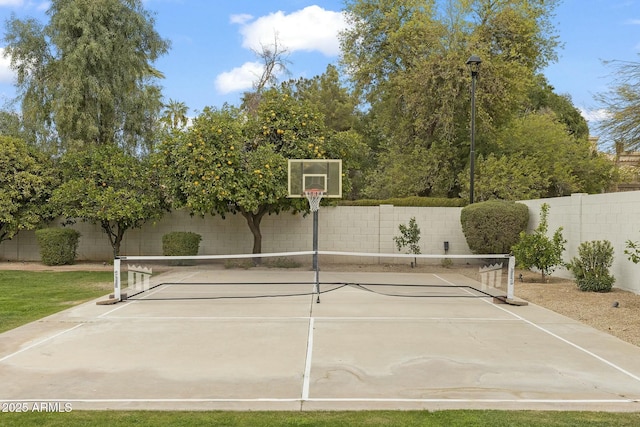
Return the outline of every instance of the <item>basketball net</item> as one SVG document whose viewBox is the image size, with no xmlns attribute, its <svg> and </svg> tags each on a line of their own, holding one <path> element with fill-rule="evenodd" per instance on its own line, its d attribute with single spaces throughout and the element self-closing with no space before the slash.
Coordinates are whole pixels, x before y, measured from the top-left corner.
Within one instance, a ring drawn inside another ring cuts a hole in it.
<svg viewBox="0 0 640 427">
<path fill-rule="evenodd" d="M 304 190 L 304 193 L 309 202 L 310 208 L 313 213 L 319 210 L 320 203 L 325 191 L 314 189 Z"/>
</svg>

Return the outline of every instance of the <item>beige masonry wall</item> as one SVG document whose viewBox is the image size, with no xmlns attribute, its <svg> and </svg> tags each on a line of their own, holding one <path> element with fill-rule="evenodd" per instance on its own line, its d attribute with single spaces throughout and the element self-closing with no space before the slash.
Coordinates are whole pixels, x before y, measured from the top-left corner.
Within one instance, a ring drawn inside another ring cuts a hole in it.
<svg viewBox="0 0 640 427">
<path fill-rule="evenodd" d="M 406 224 L 414 216 L 421 231 L 420 249 L 426 254 L 444 254 L 444 241 L 449 242 L 449 254 L 470 254 L 460 224 L 460 208 L 413 208 L 382 205 L 375 207 L 322 207 L 319 213 L 319 249 L 351 252 L 398 253 L 392 238 L 399 234 L 397 225 Z M 596 240 L 610 240 L 615 250 L 612 271 L 616 278 L 616 287 L 640 293 L 640 265 L 633 264 L 624 253 L 626 240 L 640 241 L 640 191 L 596 195 L 576 194 L 567 197 L 522 201 L 529 207 L 530 217 L 529 229 L 533 230 L 538 225 L 540 208 L 543 203 L 550 204 L 549 225 L 550 234 L 561 226 L 567 243 L 564 258 L 568 262 L 574 257 L 581 242 Z M 175 211 L 154 224 L 147 224 L 141 229 L 127 231 L 121 250 L 121 255 L 161 255 L 162 235 L 172 231 L 193 231 L 203 236 L 199 254 L 223 254 L 252 253 L 253 237 L 243 217 L 239 215 L 230 215 L 225 219 L 209 216 L 204 218 L 194 217 L 183 211 Z M 265 217 L 262 222 L 263 252 L 307 251 L 312 249 L 312 215 L 284 213 Z M 80 222 L 72 226 L 82 233 L 78 253 L 78 260 L 110 261 L 113 255 L 107 238 L 97 226 Z M 0 261 L 36 261 L 40 259 L 34 231 L 24 231 L 12 240 L 0 243 Z M 571 276 L 567 270 L 559 269 L 555 274 L 561 276 Z M 342 258 L 331 259 L 332 262 L 353 261 Z"/>
<path fill-rule="evenodd" d="M 581 242 L 600 240 L 608 240 L 614 248 L 614 259 L 611 271 L 616 278 L 615 287 L 640 293 L 640 265 L 633 264 L 624 253 L 627 240 L 640 241 L 640 190 L 629 192 L 609 193 L 596 195 L 576 194 L 567 197 L 524 201 L 529 207 L 530 216 L 529 229 L 533 230 L 539 223 L 540 206 L 545 202 L 550 206 L 549 219 L 549 236 L 559 228 L 563 227 L 563 235 L 567 242 L 565 246 L 564 261 L 568 262 L 578 255 L 578 248 Z M 561 277 L 570 277 L 571 273 L 561 267 L 554 274 Z"/>
<path fill-rule="evenodd" d="M 444 254 L 444 241 L 449 241 L 450 254 L 467 254 L 469 250 L 459 224 L 460 208 L 412 208 L 384 205 L 375 207 L 322 207 L 319 212 L 319 250 L 376 253 L 398 253 L 393 240 L 399 233 L 398 228 L 399 224 L 407 224 L 413 216 L 421 230 L 421 251 L 428 254 Z M 162 255 L 162 235 L 172 231 L 191 231 L 202 235 L 200 254 L 227 254 L 252 253 L 253 237 L 244 218 L 240 215 L 228 215 L 225 220 L 218 216 L 194 217 L 183 211 L 175 211 L 153 224 L 147 224 L 142 228 L 127 231 L 120 251 L 120 255 Z M 279 215 L 265 216 L 261 225 L 262 237 L 262 252 L 276 252 L 307 251 L 312 249 L 312 215 L 283 213 Z M 98 226 L 78 222 L 72 226 L 81 233 L 78 251 L 78 260 L 109 261 L 114 257 L 107 237 Z M 34 231 L 23 231 L 15 239 L 0 244 L 0 260 L 36 261 L 40 259 Z M 331 262 L 354 261 L 335 257 Z M 58 226 L 59 222 L 50 225 Z"/>
</svg>

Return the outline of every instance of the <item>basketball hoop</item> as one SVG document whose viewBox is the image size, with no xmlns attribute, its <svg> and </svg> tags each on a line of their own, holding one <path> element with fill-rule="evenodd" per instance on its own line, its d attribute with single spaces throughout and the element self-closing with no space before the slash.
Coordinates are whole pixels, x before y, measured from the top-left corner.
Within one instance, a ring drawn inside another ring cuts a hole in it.
<svg viewBox="0 0 640 427">
<path fill-rule="evenodd" d="M 320 203 L 322 198 L 324 194 L 324 190 L 314 189 L 304 190 L 304 193 L 309 202 L 310 208 L 313 213 L 319 210 Z"/>
</svg>

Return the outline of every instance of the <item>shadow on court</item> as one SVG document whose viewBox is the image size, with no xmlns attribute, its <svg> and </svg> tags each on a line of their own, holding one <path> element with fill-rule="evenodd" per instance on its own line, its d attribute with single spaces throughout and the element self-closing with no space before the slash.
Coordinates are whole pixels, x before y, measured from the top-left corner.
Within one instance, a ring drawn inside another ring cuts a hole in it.
<svg viewBox="0 0 640 427">
<path fill-rule="evenodd" d="M 471 408 L 636 411 L 640 409 L 640 348 L 534 305 L 518 306 L 495 304 L 471 279 L 453 274 L 376 273 L 321 272 L 321 302 L 317 304 L 312 272 L 279 270 L 249 271 L 197 271 L 186 282 L 163 286 L 116 305 L 85 304 L 0 335 L 0 402 L 68 402 L 76 409 L 221 409 L 244 410 L 435 409 Z M 201 285 L 212 274 L 220 285 Z M 255 285 L 232 285 L 233 281 Z"/>
</svg>

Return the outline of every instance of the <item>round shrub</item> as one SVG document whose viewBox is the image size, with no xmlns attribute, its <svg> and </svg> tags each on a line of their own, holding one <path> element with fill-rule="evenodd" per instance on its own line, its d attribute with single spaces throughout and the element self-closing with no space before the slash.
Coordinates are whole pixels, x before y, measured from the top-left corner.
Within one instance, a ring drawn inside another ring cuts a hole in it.
<svg viewBox="0 0 640 427">
<path fill-rule="evenodd" d="M 165 234 L 162 239 L 163 249 L 163 255 L 168 256 L 189 256 L 198 254 L 199 244 L 202 238 L 199 234 L 191 232 L 170 232 L 172 233 Z"/>
<path fill-rule="evenodd" d="M 67 265 L 75 262 L 77 248 L 80 235 L 78 231 L 68 228 L 46 228 L 35 231 L 36 237 L 40 250 L 41 262 L 46 265 Z"/>
<path fill-rule="evenodd" d="M 578 288 L 582 291 L 603 292 L 610 292 L 616 279 L 610 274 L 609 269 L 612 266 L 614 250 L 610 242 L 606 240 L 603 241 L 591 241 L 581 243 L 578 249 L 578 257 L 574 257 L 566 267 L 574 274 Z"/>
<path fill-rule="evenodd" d="M 520 232 L 525 231 L 529 220 L 529 211 L 527 206 L 521 203 L 499 200 L 492 200 L 468 205 L 462 209 L 460 218 L 463 232 L 469 247 L 474 254 L 502 254 L 511 252 L 511 247 L 518 242 Z"/>
</svg>

